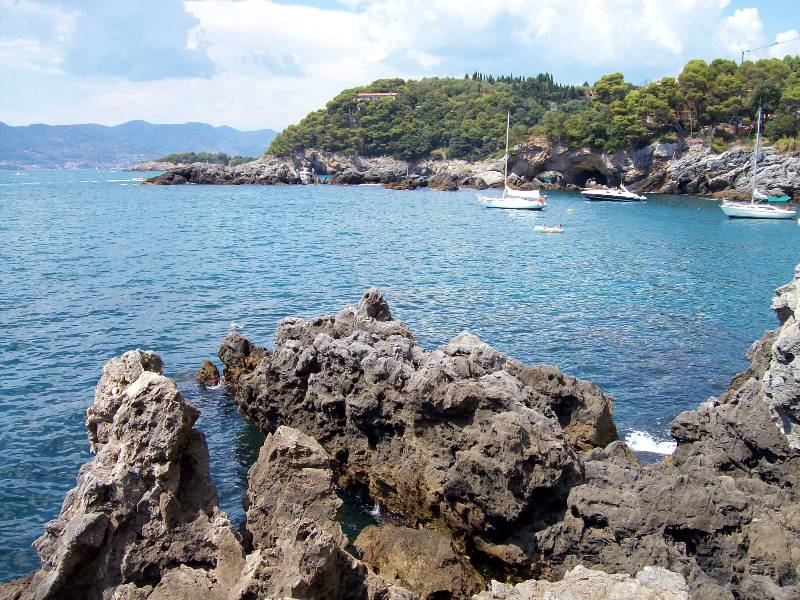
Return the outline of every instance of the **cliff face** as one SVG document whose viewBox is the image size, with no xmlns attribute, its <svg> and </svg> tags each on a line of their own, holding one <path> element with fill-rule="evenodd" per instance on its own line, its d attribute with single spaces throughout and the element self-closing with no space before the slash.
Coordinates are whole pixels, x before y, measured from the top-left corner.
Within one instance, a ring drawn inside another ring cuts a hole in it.
<svg viewBox="0 0 800 600">
<path fill-rule="evenodd" d="M 599 184 L 616 185 L 623 181 L 633 190 L 680 194 L 718 195 L 729 197 L 749 196 L 752 179 L 752 150 L 736 147 L 717 155 L 699 140 L 670 143 L 657 142 L 640 149 L 610 153 L 588 149 L 573 149 L 549 144 L 539 138 L 516 147 L 509 159 L 510 183 L 525 188 L 579 188 L 592 181 Z M 257 183 L 299 183 L 301 168 L 313 169 L 316 174 L 330 174 L 332 183 L 350 184 L 375 183 L 393 184 L 396 190 L 446 182 L 460 186 L 480 188 L 503 186 L 503 159 L 491 159 L 475 162 L 460 160 L 429 160 L 411 163 L 386 157 L 372 158 L 342 156 L 317 150 L 308 150 L 290 159 L 265 158 L 233 168 L 199 164 L 174 168 L 166 174 L 150 180 L 151 183 L 205 183 L 228 184 Z M 764 147 L 758 163 L 757 172 L 760 191 L 775 195 L 800 195 L 800 153 L 781 154 Z"/>
</svg>

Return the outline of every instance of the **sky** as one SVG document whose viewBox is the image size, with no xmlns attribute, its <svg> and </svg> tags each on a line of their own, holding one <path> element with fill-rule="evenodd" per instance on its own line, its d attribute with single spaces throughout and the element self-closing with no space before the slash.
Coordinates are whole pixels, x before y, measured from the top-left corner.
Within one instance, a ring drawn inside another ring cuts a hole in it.
<svg viewBox="0 0 800 600">
<path fill-rule="evenodd" d="M 497 74 L 533 75 L 547 70 L 561 83 L 593 82 L 603 74 L 620 70 L 634 85 L 678 73 L 687 59 L 740 58 L 740 50 L 800 37 L 800 0 L 416 0 L 50 0 L 0 0 L 0 121 L 14 125 L 35 123 L 62 124 L 90 122 L 111 125 L 138 118 L 163 124 L 198 121 L 250 130 L 268 128 L 279 130 L 318 108 L 343 89 L 385 77 L 461 76 L 474 71 Z M 800 40 L 748 54 L 752 58 L 800 54 Z"/>
</svg>

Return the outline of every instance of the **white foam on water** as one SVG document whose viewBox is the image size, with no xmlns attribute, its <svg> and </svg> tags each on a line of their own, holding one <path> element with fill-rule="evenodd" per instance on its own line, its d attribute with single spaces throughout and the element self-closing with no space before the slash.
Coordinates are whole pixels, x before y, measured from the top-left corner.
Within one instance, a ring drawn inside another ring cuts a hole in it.
<svg viewBox="0 0 800 600">
<path fill-rule="evenodd" d="M 625 442 L 633 451 L 646 452 L 667 455 L 671 454 L 676 450 L 677 443 L 672 440 L 658 440 L 649 433 L 642 431 L 634 430 L 627 434 L 625 438 Z"/>
</svg>

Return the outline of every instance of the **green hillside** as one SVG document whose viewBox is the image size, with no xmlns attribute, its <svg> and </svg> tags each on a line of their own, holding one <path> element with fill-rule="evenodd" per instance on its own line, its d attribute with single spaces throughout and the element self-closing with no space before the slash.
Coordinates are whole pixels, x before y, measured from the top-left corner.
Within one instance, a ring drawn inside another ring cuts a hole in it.
<svg viewBox="0 0 800 600">
<path fill-rule="evenodd" d="M 343 91 L 327 104 L 277 135 L 268 152 L 283 155 L 309 148 L 369 156 L 388 155 L 404 159 L 435 157 L 478 159 L 503 151 L 506 109 L 512 112 L 512 143 L 537 134 L 573 147 L 588 146 L 608 150 L 643 145 L 657 139 L 671 140 L 692 135 L 705 136 L 711 146 L 720 150 L 733 141 L 751 135 L 753 117 L 760 103 L 764 107 L 765 135 L 781 149 L 797 149 L 800 132 L 800 56 L 737 63 L 719 58 L 709 64 L 701 60 L 690 60 L 677 78 L 668 77 L 641 87 L 632 86 L 619 72 L 604 76 L 592 86 L 558 85 L 548 73 L 532 77 L 491 77 L 477 73 L 462 78 L 430 78 L 417 81 L 396 79 L 378 80 L 369 85 Z M 395 92 L 394 98 L 358 99 L 359 92 Z"/>
<path fill-rule="evenodd" d="M 405 159 L 414 159 L 433 156 L 476 158 L 491 154 L 503 148 L 507 109 L 511 110 L 514 137 L 518 138 L 527 134 L 552 103 L 561 103 L 584 96 L 585 88 L 555 84 L 548 73 L 529 78 L 508 76 L 496 78 L 476 73 L 463 79 L 451 78 L 430 78 L 417 81 L 396 79 L 378 80 L 367 86 L 345 90 L 328 103 L 325 109 L 313 112 L 296 125 L 289 126 L 275 138 L 269 149 L 270 154 L 285 154 L 311 147 L 366 156 L 389 155 Z M 397 97 L 374 100 L 357 100 L 358 92 L 395 92 Z"/>
</svg>

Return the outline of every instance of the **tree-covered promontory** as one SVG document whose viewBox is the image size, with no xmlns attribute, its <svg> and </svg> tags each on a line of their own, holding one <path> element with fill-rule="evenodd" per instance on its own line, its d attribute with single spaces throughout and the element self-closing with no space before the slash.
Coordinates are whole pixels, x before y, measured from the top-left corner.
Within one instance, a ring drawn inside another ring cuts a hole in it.
<svg viewBox="0 0 800 600">
<path fill-rule="evenodd" d="M 375 81 L 371 85 L 345 90 L 328 103 L 325 108 L 311 113 L 297 124 L 288 127 L 276 137 L 269 149 L 270 153 L 281 155 L 312 147 L 331 151 L 368 156 L 389 155 L 404 159 L 417 159 L 431 156 L 446 157 L 481 158 L 502 149 L 504 142 L 507 109 L 511 111 L 513 128 L 512 136 L 518 139 L 527 134 L 549 108 L 584 96 L 587 88 L 555 84 L 551 75 L 545 74 L 528 78 L 508 76 L 496 78 L 476 73 L 462 78 L 430 78 L 419 80 L 386 79 Z M 397 96 L 374 99 L 358 98 L 360 92 L 394 92 Z"/>
<path fill-rule="evenodd" d="M 511 110 L 513 144 L 535 134 L 572 147 L 589 147 L 606 150 L 645 145 L 650 142 L 702 134 L 713 148 L 721 150 L 728 144 L 752 135 L 754 116 L 759 105 L 763 107 L 765 135 L 781 149 L 797 149 L 800 132 L 800 56 L 747 61 L 740 65 L 731 60 L 690 60 L 677 77 L 667 77 L 643 86 L 634 86 L 620 73 L 605 75 L 592 85 L 560 85 L 548 73 L 532 77 L 469 74 L 462 78 L 428 78 L 420 80 L 385 79 L 343 91 L 326 105 L 278 134 L 267 152 L 281 156 L 309 148 L 366 156 L 388 155 L 403 159 L 436 157 L 478 159 L 503 151 L 506 110 Z M 362 94 L 378 92 L 395 94 L 365 98 Z"/>
</svg>

